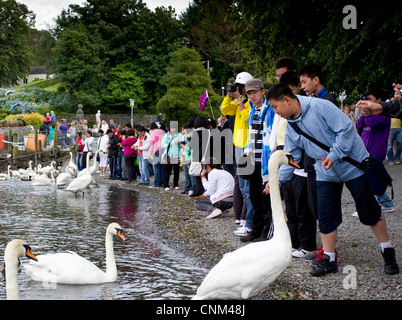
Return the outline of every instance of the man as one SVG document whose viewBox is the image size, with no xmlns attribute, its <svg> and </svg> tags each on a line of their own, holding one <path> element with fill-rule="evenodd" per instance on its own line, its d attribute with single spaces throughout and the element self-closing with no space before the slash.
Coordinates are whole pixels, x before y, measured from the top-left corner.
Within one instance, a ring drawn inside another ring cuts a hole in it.
<svg viewBox="0 0 402 320">
<path fill-rule="evenodd" d="M 252 76 L 246 72 L 241 72 L 236 77 L 235 83 L 239 84 L 235 92 L 228 92 L 221 105 L 221 114 L 235 117 L 233 135 L 233 141 L 235 152 L 235 159 L 237 164 L 239 158 L 243 155 L 245 146 L 247 145 L 248 137 L 248 120 L 250 108 L 249 102 L 246 97 L 244 86 L 248 80 L 252 79 Z M 234 203 L 233 209 L 237 221 L 245 220 L 244 225 L 235 231 L 235 234 L 239 236 L 245 236 L 251 228 L 254 211 L 252 205 L 250 198 L 249 181 L 242 178 L 236 174 L 235 178 Z M 244 213 L 244 207 L 247 211 Z"/>
<path fill-rule="evenodd" d="M 276 61 L 274 66 L 276 75 L 275 78 L 279 83 L 283 74 L 290 71 L 297 71 L 297 67 L 295 62 L 293 58 L 289 57 L 285 57 L 281 58 Z"/>
<path fill-rule="evenodd" d="M 114 135 L 113 131 L 112 129 L 108 129 L 106 133 L 106 134 L 109 138 L 108 147 L 107 153 L 109 158 L 110 174 L 109 179 L 115 180 L 116 178 L 116 166 L 118 151 L 120 144 L 117 135 Z"/>
<path fill-rule="evenodd" d="M 301 89 L 307 93 L 308 95 L 313 96 L 331 101 L 335 105 L 339 108 L 339 105 L 337 101 L 327 90 L 323 85 L 324 81 L 322 72 L 320 67 L 316 65 L 312 64 L 313 65 L 308 65 L 302 68 L 299 73 L 300 75 Z"/>
<path fill-rule="evenodd" d="M 263 83 L 260 79 L 252 79 L 246 83 L 245 88 L 251 107 L 248 121 L 249 127 L 249 136 L 248 143 L 244 150 L 245 154 L 253 152 L 255 168 L 249 179 L 250 185 L 250 197 L 254 210 L 251 233 L 239 239 L 243 242 L 248 242 L 256 240 L 269 240 L 272 236 L 272 215 L 269 192 L 268 181 L 268 163 L 271 151 L 269 144 L 270 138 L 273 133 L 273 126 L 275 114 L 265 98 L 265 91 Z M 262 130 L 259 129 L 262 124 Z"/>
<path fill-rule="evenodd" d="M 65 125 L 65 120 L 62 120 L 60 125 L 59 130 L 60 135 L 59 138 L 61 142 L 61 148 L 65 148 L 66 146 L 66 141 L 68 128 L 66 124 Z"/>
<path fill-rule="evenodd" d="M 352 123 L 343 112 L 326 100 L 309 97 L 295 96 L 287 85 L 277 84 L 268 91 L 267 98 L 274 111 L 288 120 L 285 139 L 285 149 L 291 152 L 296 162 L 300 162 L 302 149 L 311 157 L 316 159 L 315 167 L 317 175 L 317 199 L 319 228 L 324 252 L 321 258 L 309 273 L 314 276 L 322 276 L 328 273 L 336 273 L 338 268 L 335 250 L 337 230 L 342 221 L 341 200 L 343 183 L 347 186 L 353 197 L 362 223 L 370 227 L 380 243 L 382 253 L 385 263 L 385 274 L 399 274 L 399 268 L 396 262 L 395 250 L 390 243 L 384 215 L 369 186 L 363 171 L 343 160 L 343 157 L 348 156 L 359 162 L 364 161 L 369 155 L 360 137 L 355 130 Z M 307 134 L 330 147 L 329 153 L 298 133 L 289 125 L 293 122 Z M 289 180 L 293 171 L 292 167 L 284 165 L 280 168 L 279 177 L 281 181 Z"/>
</svg>

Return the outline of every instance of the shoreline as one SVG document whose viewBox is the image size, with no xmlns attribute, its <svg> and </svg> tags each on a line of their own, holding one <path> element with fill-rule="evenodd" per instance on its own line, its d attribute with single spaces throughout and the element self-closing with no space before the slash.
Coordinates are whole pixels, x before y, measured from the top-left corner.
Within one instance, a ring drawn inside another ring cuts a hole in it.
<svg viewBox="0 0 402 320">
<path fill-rule="evenodd" d="M 342 205 L 343 217 L 343 222 L 338 230 L 337 250 L 339 255 L 338 263 L 339 271 L 335 274 L 329 274 L 323 277 L 312 277 L 309 273 L 311 264 L 303 258 L 292 258 L 292 263 L 282 275 L 264 291 L 250 299 L 253 300 L 402 300 L 402 287 L 400 274 L 392 276 L 386 275 L 383 270 L 383 259 L 380 252 L 379 245 L 369 227 L 363 225 L 359 222 L 358 217 L 353 217 L 354 203 L 348 191 L 344 188 Z M 164 191 L 163 188 L 148 188 L 137 183 L 127 184 L 121 180 L 110 180 L 96 174 L 95 179 L 98 183 L 118 185 L 151 195 L 153 203 L 149 210 L 150 217 L 157 227 L 156 229 L 161 241 L 187 256 L 194 258 L 203 266 L 210 269 L 219 262 L 223 254 L 233 251 L 244 245 L 233 232 L 237 227 L 232 210 L 226 215 L 207 220 L 207 212 L 197 211 L 194 207 L 194 200 L 180 194 L 181 190 Z M 401 238 L 399 234 L 402 225 L 400 215 L 402 207 L 395 197 L 395 212 L 386 214 L 387 223 L 391 241 L 396 250 L 397 261 L 401 267 Z M 402 189 L 399 177 L 398 166 L 391 167 L 386 165 L 387 169 L 394 179 L 394 191 L 397 196 Z M 183 185 L 183 174 L 181 170 L 179 185 Z M 317 246 L 321 238 L 317 232 Z"/>
</svg>

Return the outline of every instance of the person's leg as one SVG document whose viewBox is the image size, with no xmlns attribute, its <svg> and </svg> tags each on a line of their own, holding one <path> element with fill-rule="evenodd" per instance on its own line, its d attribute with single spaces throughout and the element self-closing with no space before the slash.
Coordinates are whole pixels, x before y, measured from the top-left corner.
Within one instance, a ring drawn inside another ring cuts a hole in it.
<svg viewBox="0 0 402 320">
<path fill-rule="evenodd" d="M 179 179 L 180 165 L 178 164 L 174 164 L 173 167 L 173 187 L 175 188 L 179 186 Z"/>
</svg>

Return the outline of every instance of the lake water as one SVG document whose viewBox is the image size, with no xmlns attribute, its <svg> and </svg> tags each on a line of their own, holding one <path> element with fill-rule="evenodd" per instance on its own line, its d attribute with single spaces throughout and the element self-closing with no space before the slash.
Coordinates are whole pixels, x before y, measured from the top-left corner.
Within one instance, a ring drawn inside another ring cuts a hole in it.
<svg viewBox="0 0 402 320">
<path fill-rule="evenodd" d="M 105 271 L 105 231 L 109 223 L 116 222 L 122 226 L 127 240 L 123 242 L 120 238 L 114 236 L 114 249 L 118 272 L 117 282 L 97 285 L 51 285 L 33 281 L 23 270 L 18 276 L 20 299 L 142 299 L 188 299 L 193 296 L 208 271 L 197 265 L 196 261 L 161 243 L 149 216 L 158 209 L 149 207 L 153 200 L 149 194 L 109 185 L 91 186 L 90 190 L 86 191 L 84 197 L 78 196 L 53 186 L 31 186 L 31 182 L 26 182 L 13 178 L 7 181 L 0 182 L 0 260 L 4 264 L 4 250 L 7 243 L 16 238 L 26 240 L 36 256 L 41 254 L 72 251 L 91 261 Z M 0 299 L 6 299 L 4 276 L 0 275 Z M 27 258 L 22 258 L 22 264 L 29 263 Z"/>
</svg>

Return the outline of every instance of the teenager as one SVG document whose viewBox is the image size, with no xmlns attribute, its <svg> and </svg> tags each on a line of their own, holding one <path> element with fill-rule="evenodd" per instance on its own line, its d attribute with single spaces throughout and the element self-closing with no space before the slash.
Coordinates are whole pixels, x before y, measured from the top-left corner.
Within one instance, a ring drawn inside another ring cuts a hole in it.
<svg viewBox="0 0 402 320">
<path fill-rule="evenodd" d="M 358 211 L 360 221 L 371 228 L 380 243 L 381 251 L 385 264 L 385 274 L 399 274 L 399 268 L 396 262 L 395 251 L 390 242 L 387 230 L 385 218 L 378 203 L 369 186 L 363 171 L 341 158 L 348 156 L 359 162 L 365 160 L 369 155 L 360 137 L 345 114 L 330 102 L 323 99 L 319 99 L 294 95 L 288 86 L 281 84 L 276 84 L 268 91 L 267 98 L 274 111 L 288 120 L 285 138 L 285 149 L 292 154 L 296 162 L 300 162 L 302 150 L 316 160 L 315 167 L 317 175 L 317 198 L 319 227 L 324 253 L 310 271 L 312 276 L 322 276 L 328 273 L 334 273 L 338 271 L 337 259 L 335 250 L 337 234 L 337 229 L 342 221 L 341 198 L 344 183 L 351 193 Z M 313 142 L 297 133 L 289 123 L 295 123 L 307 134 L 330 147 L 330 152 L 325 151 Z M 284 165 L 280 168 L 279 175 L 280 181 L 289 180 L 293 172 L 292 167 Z"/>
<path fill-rule="evenodd" d="M 138 136 L 138 140 L 133 147 L 137 150 L 139 158 L 139 166 L 141 179 L 141 183 L 139 184 L 148 185 L 150 184 L 149 176 L 148 163 L 148 152 L 150 145 L 150 136 L 149 134 L 143 126 L 139 126 L 137 129 L 139 137 Z"/>
</svg>

